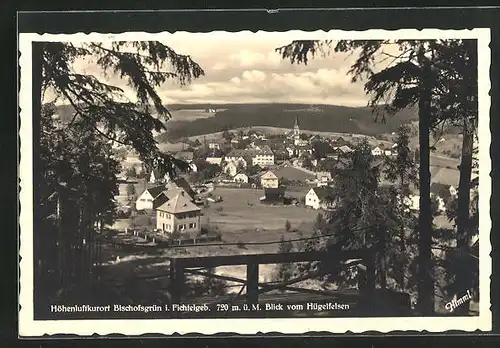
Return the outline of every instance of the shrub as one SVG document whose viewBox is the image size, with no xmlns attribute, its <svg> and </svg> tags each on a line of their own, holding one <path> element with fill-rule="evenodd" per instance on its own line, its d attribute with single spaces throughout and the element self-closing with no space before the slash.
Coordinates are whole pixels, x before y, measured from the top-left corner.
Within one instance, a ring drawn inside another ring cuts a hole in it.
<svg viewBox="0 0 500 348">
<path fill-rule="evenodd" d="M 181 235 L 180 231 L 175 231 L 171 233 L 169 237 L 170 240 L 176 240 L 181 238 L 182 237 L 182 233 Z"/>
</svg>

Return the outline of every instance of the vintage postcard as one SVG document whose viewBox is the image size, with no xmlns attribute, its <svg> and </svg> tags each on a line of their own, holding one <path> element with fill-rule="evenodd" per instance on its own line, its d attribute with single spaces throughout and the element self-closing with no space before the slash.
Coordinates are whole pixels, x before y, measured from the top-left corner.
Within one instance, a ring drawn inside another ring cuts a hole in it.
<svg viewBox="0 0 500 348">
<path fill-rule="evenodd" d="M 190 32 L 161 33 L 19 34 L 20 96 L 20 227 L 19 332 L 22 337 L 62 334 L 170 334 L 352 332 L 429 332 L 491 330 L 490 293 L 490 105 L 490 30 L 423 30 L 386 31 Z"/>
</svg>

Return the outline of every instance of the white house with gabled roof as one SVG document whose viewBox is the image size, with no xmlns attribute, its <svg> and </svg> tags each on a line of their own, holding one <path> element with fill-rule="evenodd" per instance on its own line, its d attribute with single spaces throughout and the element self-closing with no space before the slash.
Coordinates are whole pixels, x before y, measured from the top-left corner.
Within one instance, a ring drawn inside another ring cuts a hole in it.
<svg viewBox="0 0 500 348">
<path fill-rule="evenodd" d="M 267 171 L 266 173 L 262 174 L 260 178 L 262 188 L 278 188 L 279 186 L 279 180 L 277 176 L 271 171 Z"/>
<path fill-rule="evenodd" d="M 157 229 L 165 233 L 179 232 L 184 233 L 189 233 L 189 235 L 194 236 L 198 235 L 201 230 L 201 226 L 200 222 L 201 216 L 201 209 L 191 202 L 190 198 L 184 190 L 180 190 L 180 192 L 169 198 L 170 199 L 156 208 L 156 223 Z"/>
<path fill-rule="evenodd" d="M 249 180 L 248 176 L 244 173 L 240 172 L 241 173 L 237 173 L 233 178 L 233 181 L 237 183 L 243 183 L 247 184 L 249 181 Z"/>
<path fill-rule="evenodd" d="M 158 186 L 152 187 L 147 189 L 137 198 L 136 203 L 136 210 L 140 211 L 143 210 L 154 210 L 156 201 L 159 199 L 163 192 L 167 190 L 164 184 Z"/>
</svg>

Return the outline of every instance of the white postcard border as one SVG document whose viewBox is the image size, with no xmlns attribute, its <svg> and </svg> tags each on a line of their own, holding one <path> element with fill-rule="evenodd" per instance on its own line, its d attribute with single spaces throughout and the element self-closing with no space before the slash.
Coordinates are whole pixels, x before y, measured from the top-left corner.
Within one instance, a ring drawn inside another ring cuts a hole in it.
<svg viewBox="0 0 500 348">
<path fill-rule="evenodd" d="M 470 30 L 406 29 L 390 31 L 386 30 L 344 31 L 339 30 L 307 32 L 303 31 L 273 32 L 252 31 L 196 33 L 179 32 L 171 33 L 141 33 L 102 34 L 98 33 L 56 34 L 45 34 L 21 33 L 18 40 L 20 72 L 21 76 L 19 97 L 20 117 L 20 136 L 21 140 L 19 176 L 20 180 L 20 231 L 19 336 L 26 337 L 60 334 L 91 335 L 123 334 L 127 335 L 189 333 L 207 334 L 226 333 L 249 334 L 276 332 L 286 334 L 297 334 L 309 332 L 356 333 L 375 331 L 386 333 L 394 331 L 414 331 L 443 332 L 449 330 L 473 331 L 478 330 L 491 331 L 490 288 L 491 262 L 490 254 L 491 250 L 490 238 L 491 224 L 490 212 L 491 182 L 490 174 L 491 168 L 490 150 L 491 136 L 489 127 L 490 105 L 490 30 L 485 27 Z M 229 40 L 252 39 L 258 40 L 282 38 L 290 40 L 309 39 L 459 39 L 478 39 L 479 121 L 478 129 L 480 136 L 479 148 L 480 168 L 479 177 L 480 221 L 479 246 L 480 282 L 480 305 L 479 316 L 462 318 L 454 317 L 341 318 L 231 319 L 184 319 L 98 320 L 34 320 L 33 288 L 33 201 L 32 144 L 33 140 L 32 125 L 32 76 L 31 71 L 32 41 L 91 41 L 164 40 L 174 35 L 179 38 L 183 35 L 198 36 L 202 39 L 225 39 Z"/>
</svg>

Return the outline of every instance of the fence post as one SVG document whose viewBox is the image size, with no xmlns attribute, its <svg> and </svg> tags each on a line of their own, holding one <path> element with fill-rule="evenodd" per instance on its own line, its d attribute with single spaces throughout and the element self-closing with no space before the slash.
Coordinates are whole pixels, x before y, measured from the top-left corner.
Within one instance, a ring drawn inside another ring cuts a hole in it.
<svg viewBox="0 0 500 348">
<path fill-rule="evenodd" d="M 257 304 L 258 302 L 259 279 L 259 263 L 247 263 L 247 299 L 250 304 Z"/>
<path fill-rule="evenodd" d="M 170 273 L 172 292 L 171 290 L 172 302 L 175 303 L 179 303 L 182 297 L 184 289 L 185 279 L 184 268 L 181 262 L 178 260 L 172 259 L 170 265 Z"/>
</svg>

